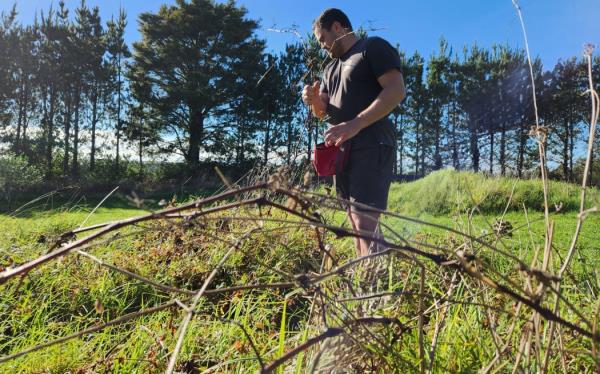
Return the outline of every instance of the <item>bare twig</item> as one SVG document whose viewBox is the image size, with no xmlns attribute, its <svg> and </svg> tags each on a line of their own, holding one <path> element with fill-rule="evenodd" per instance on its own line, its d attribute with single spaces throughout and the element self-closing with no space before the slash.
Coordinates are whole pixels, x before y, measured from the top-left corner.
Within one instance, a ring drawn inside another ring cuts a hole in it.
<svg viewBox="0 0 600 374">
<path fill-rule="evenodd" d="M 424 305 L 424 301 L 425 275 L 425 271 L 423 267 L 421 269 L 419 291 L 419 303 L 418 307 L 419 311 L 418 334 L 419 351 L 420 363 L 420 370 L 421 374 L 425 373 L 427 365 L 425 354 L 424 341 Z"/>
</svg>

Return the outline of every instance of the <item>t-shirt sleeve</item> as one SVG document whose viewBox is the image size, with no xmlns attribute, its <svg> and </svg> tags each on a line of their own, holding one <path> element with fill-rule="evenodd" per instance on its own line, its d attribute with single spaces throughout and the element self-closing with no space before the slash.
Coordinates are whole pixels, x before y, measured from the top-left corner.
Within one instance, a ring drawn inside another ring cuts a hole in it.
<svg viewBox="0 0 600 374">
<path fill-rule="evenodd" d="M 320 89 L 320 93 L 324 93 L 327 94 L 329 93 L 329 89 L 328 89 L 326 81 L 322 80 L 324 81 L 321 81 Z"/>
<path fill-rule="evenodd" d="M 368 43 L 366 49 L 366 58 L 375 76 L 378 78 L 390 70 L 394 68 L 401 72 L 401 63 L 398 51 L 385 40 L 378 37 L 373 37 Z"/>
<path fill-rule="evenodd" d="M 328 82 L 328 67 L 326 67 L 323 72 L 322 74 L 320 88 L 320 92 L 328 94 L 329 93 Z"/>
</svg>

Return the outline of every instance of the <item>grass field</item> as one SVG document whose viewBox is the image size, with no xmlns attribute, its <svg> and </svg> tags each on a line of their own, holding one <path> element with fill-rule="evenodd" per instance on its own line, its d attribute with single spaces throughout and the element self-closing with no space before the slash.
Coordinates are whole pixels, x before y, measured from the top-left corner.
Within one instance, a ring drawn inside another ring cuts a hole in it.
<svg viewBox="0 0 600 374">
<path fill-rule="evenodd" d="M 83 255 L 73 253 L 0 285 L 0 356 L 6 356 L 111 320 L 188 295 L 173 295 L 101 266 Z M 540 181 L 518 181 L 443 170 L 417 182 L 393 185 L 389 205 L 392 212 L 447 227 L 472 235 L 528 263 L 543 246 L 545 230 Z M 212 368 L 213 372 L 249 372 L 260 368 L 249 340 L 242 334 L 245 329 L 263 360 L 270 362 L 320 331 L 317 326 L 309 326 L 310 300 L 306 293 L 280 289 L 266 289 L 207 296 L 200 301 L 178 360 L 178 371 L 194 373 Z M 376 366 L 400 372 L 418 371 L 423 362 L 418 346 L 424 345 L 427 352 L 434 342 L 437 349 L 430 366 L 434 372 L 474 372 L 493 361 L 498 341 L 511 342 L 512 350 L 493 367 L 498 371 L 511 370 L 518 354 L 519 335 L 509 336 L 510 313 L 491 312 L 476 305 L 485 302 L 505 311 L 515 307 L 514 302 L 484 288 L 477 281 L 463 275 L 451 281 L 455 270 L 427 265 L 423 286 L 433 303 L 445 295 L 450 284 L 455 302 L 428 313 L 421 322 L 423 335 L 414 327 L 393 340 L 384 352 L 366 343 L 366 350 L 377 357 Z M 255 208 L 239 208 L 230 217 L 216 216 L 211 219 L 177 224 L 167 221 L 150 222 L 127 227 L 86 251 L 104 262 L 173 287 L 190 290 L 199 289 L 230 244 L 258 223 L 234 219 L 258 214 Z M 53 373 L 74 372 L 164 372 L 180 324 L 181 309 L 170 307 L 0 364 L 0 372 Z M 276 220 L 288 217 L 284 213 L 272 211 L 260 223 L 260 234 L 243 243 L 216 273 L 209 289 L 287 281 L 286 275 L 318 272 L 322 260 L 314 228 Z M 8 268 L 43 255 L 62 233 L 76 228 L 86 220 L 85 226 L 147 214 L 124 199 L 114 198 L 87 217 L 99 199 L 77 204 L 58 205 L 55 209 L 31 209 L 16 217 L 0 215 L 0 269 Z M 574 261 L 563 283 L 565 297 L 584 316 L 594 317 L 597 300 L 600 216 L 592 214 L 585 220 Z M 560 212 L 553 212 L 554 234 L 551 268 L 556 269 L 566 254 L 576 224 L 579 193 L 575 185 L 552 183 L 550 202 L 562 206 Z M 384 232 L 391 241 L 408 240 L 419 248 L 455 248 L 471 241 L 456 233 L 395 217 L 384 218 Z M 590 340 L 564 329 L 561 342 L 563 354 L 549 358 L 549 369 L 558 372 L 566 364 L 569 372 L 593 372 L 594 366 Z M 403 260 L 389 261 L 386 281 L 378 284 L 377 291 L 419 290 L 419 270 Z M 515 282 L 523 279 L 512 259 L 474 244 L 470 249 L 494 272 Z M 413 327 L 415 311 L 424 300 L 408 296 L 392 300 L 377 312 Z M 351 239 L 336 239 L 328 233 L 323 240 L 332 245 L 340 264 L 353 258 Z M 534 358 L 544 352 L 521 353 L 519 367 L 535 371 L 541 363 Z M 323 286 L 325 298 L 343 289 L 342 283 L 335 280 Z M 561 305 L 561 316 L 581 325 L 580 315 Z M 291 360 L 286 371 L 304 372 L 308 361 Z M 323 208 L 321 212 L 333 222 L 341 223 L 344 215 Z M 588 207 L 598 203 L 598 191 L 590 191 Z M 525 313 L 516 323 L 517 329 L 528 326 Z M 501 235 L 495 236 L 493 227 L 501 227 Z M 550 297 L 543 305 L 552 306 Z"/>
</svg>

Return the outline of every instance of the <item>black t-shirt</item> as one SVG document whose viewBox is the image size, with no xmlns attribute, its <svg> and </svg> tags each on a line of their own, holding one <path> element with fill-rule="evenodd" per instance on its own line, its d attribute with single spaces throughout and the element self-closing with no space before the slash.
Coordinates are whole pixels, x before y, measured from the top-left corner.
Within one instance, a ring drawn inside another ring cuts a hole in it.
<svg viewBox="0 0 600 374">
<path fill-rule="evenodd" d="M 327 109 L 327 113 L 330 118 L 329 123 L 335 125 L 353 119 L 376 99 L 383 88 L 376 79 L 391 69 L 401 69 L 399 53 L 384 39 L 377 37 L 361 38 L 341 57 L 330 62 L 324 71 L 322 90 L 329 95 L 329 103 Z M 392 123 L 387 116 L 363 129 L 351 140 L 353 149 L 377 146 L 381 144 L 395 146 L 395 134 Z"/>
</svg>

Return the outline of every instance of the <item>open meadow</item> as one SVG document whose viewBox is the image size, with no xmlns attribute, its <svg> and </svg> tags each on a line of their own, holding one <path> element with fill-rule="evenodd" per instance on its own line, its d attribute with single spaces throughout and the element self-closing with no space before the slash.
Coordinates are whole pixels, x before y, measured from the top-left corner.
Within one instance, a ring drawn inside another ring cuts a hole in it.
<svg viewBox="0 0 600 374">
<path fill-rule="evenodd" d="M 337 365 L 357 371 L 374 368 L 399 372 L 419 371 L 422 364 L 435 372 L 474 372 L 489 365 L 495 371 L 513 370 L 517 365 L 534 370 L 544 363 L 550 371 L 593 372 L 595 367 L 592 340 L 584 334 L 596 330 L 586 324 L 597 317 L 598 267 L 600 217 L 592 213 L 586 217 L 572 264 L 561 279 L 562 293 L 557 314 L 553 312 L 554 294 L 536 300 L 535 289 L 554 286 L 559 280 L 541 268 L 556 269 L 566 257 L 577 218 L 577 186 L 552 181 L 550 201 L 563 208 L 550 214 L 554 224 L 552 252 L 545 260 L 543 200 L 539 181 L 502 178 L 445 170 L 415 182 L 393 185 L 390 200 L 390 214 L 381 223 L 388 248 L 380 255 L 361 261 L 354 260 L 352 240 L 344 234 L 349 229 L 334 200 L 305 192 L 292 199 L 284 192 L 294 190 L 272 178 L 270 188 L 236 194 L 204 204 L 191 204 L 187 210 L 109 230 L 105 234 L 19 276 L 2 280 L 0 306 L 0 372 L 164 372 L 187 314 L 182 303 L 196 299 L 175 368 L 181 372 L 248 372 L 263 369 L 302 372 L 314 364 L 316 370 L 331 370 Z M 0 264 L 3 270 L 15 268 L 50 251 L 67 247 L 107 226 L 72 234 L 87 217 L 86 227 L 149 214 L 126 199 L 113 197 L 89 216 L 97 201 L 44 208 L 42 202 L 15 216 L 1 215 Z M 531 347 L 533 342 L 552 328 L 557 329 L 551 355 Z M 599 194 L 593 189 L 588 195 L 590 204 L 599 204 Z M 275 360 L 304 344 L 284 361 Z M 164 208 L 186 207 L 183 200 Z M 556 320 L 553 328 L 545 319 Z"/>
</svg>

